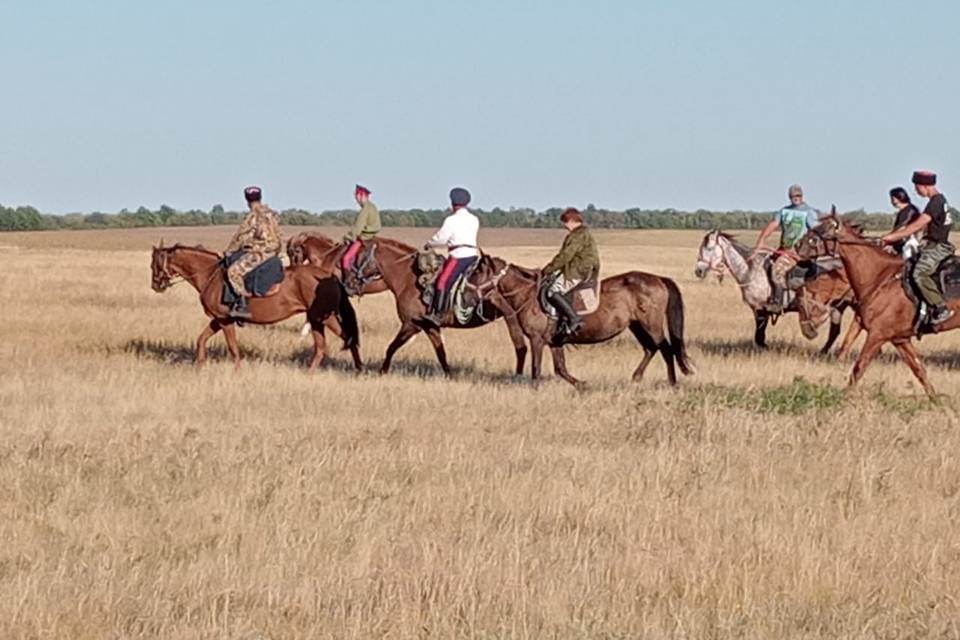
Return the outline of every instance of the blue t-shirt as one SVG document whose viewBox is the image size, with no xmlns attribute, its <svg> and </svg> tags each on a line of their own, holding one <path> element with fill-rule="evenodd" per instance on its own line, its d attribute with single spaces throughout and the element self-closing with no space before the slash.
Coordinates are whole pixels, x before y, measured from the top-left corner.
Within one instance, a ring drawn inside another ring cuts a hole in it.
<svg viewBox="0 0 960 640">
<path fill-rule="evenodd" d="M 806 232 L 816 226 L 819 221 L 819 212 L 804 202 L 800 205 L 788 205 L 778 211 L 777 216 L 781 231 L 780 249 L 792 249 Z"/>
</svg>

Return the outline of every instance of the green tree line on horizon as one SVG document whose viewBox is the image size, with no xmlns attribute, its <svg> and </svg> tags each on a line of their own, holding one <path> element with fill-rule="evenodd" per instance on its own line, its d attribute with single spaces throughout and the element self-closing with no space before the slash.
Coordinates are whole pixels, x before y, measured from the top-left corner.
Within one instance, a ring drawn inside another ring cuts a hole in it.
<svg viewBox="0 0 960 640">
<path fill-rule="evenodd" d="M 170 226 L 176 227 L 238 224 L 246 212 L 225 210 L 219 203 L 207 211 L 196 209 L 180 211 L 165 205 L 156 210 L 141 207 L 135 211 L 123 210 L 111 214 L 99 212 L 58 215 L 45 214 L 30 206 L 11 208 L 0 205 L 0 231 L 115 229 Z M 616 229 L 759 229 L 769 222 L 773 212 L 699 210 L 691 212 L 672 209 L 647 209 L 633 208 L 621 211 L 602 209 L 589 204 L 583 211 L 587 224 L 595 228 Z M 541 228 L 560 228 L 559 217 L 564 209 L 557 207 L 538 212 L 532 208 L 473 209 L 486 227 Z M 294 208 L 281 211 L 279 217 L 281 224 L 301 226 L 350 226 L 355 215 L 354 209 L 324 211 L 319 213 Z M 448 211 L 440 209 L 413 209 L 403 210 L 383 209 L 381 213 L 383 225 L 389 227 L 439 227 Z M 869 213 L 860 209 L 843 214 L 872 231 L 891 227 L 892 215 L 884 213 Z"/>
</svg>

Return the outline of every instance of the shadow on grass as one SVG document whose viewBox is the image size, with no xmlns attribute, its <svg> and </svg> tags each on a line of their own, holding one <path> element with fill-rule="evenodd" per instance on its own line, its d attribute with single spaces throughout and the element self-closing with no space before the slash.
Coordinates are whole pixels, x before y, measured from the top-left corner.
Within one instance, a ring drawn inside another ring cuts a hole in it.
<svg viewBox="0 0 960 640">
<path fill-rule="evenodd" d="M 819 347 L 811 348 L 802 347 L 792 343 L 782 343 L 776 342 L 770 343 L 764 348 L 758 347 L 751 339 L 693 339 L 690 344 L 707 354 L 726 357 L 741 355 L 757 355 L 770 354 L 804 358 L 819 357 Z"/>
</svg>

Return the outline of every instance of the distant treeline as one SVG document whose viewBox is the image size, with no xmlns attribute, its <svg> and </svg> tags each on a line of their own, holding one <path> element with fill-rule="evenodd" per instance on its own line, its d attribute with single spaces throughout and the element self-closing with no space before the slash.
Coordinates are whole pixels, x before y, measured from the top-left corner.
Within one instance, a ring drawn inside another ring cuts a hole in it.
<svg viewBox="0 0 960 640">
<path fill-rule="evenodd" d="M 235 225 L 242 219 L 244 212 L 226 210 L 219 204 L 207 211 L 197 210 L 179 211 L 165 205 L 154 211 L 143 207 L 135 211 L 123 210 L 117 213 L 74 213 L 63 215 L 44 214 L 31 207 L 6 208 L 0 205 L 0 231 L 110 229 L 167 226 Z M 634 208 L 623 211 L 606 210 L 589 205 L 583 211 L 588 225 L 597 228 L 624 229 L 759 229 L 772 219 L 772 212 L 739 211 L 724 212 L 701 210 L 689 212 L 671 209 L 649 210 Z M 560 226 L 559 218 L 563 208 L 551 208 L 541 212 L 526 208 L 495 208 L 489 211 L 474 209 L 486 227 L 551 228 Z M 300 209 L 287 209 L 278 214 L 283 225 L 322 226 L 346 226 L 352 224 L 355 210 L 340 210 L 315 213 Z M 384 226 L 439 227 L 447 211 L 436 209 L 386 210 L 380 211 Z M 868 213 L 861 209 L 843 214 L 862 223 L 870 230 L 888 229 L 893 217 L 888 214 Z"/>
</svg>

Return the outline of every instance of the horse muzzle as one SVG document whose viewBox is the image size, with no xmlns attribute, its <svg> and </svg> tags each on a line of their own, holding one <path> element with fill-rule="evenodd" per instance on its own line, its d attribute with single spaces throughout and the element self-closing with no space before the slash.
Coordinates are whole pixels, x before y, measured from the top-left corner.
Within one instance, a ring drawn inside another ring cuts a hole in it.
<svg viewBox="0 0 960 640">
<path fill-rule="evenodd" d="M 698 279 L 702 279 L 708 274 L 708 269 L 705 265 L 697 264 L 694 270 L 694 274 Z"/>
</svg>

